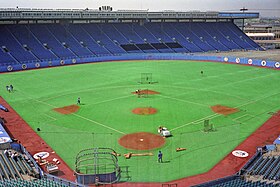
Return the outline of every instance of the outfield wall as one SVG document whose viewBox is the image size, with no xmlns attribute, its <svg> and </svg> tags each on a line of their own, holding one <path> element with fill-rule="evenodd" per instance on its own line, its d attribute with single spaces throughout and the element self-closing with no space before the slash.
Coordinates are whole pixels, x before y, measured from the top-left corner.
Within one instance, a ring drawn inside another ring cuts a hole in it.
<svg viewBox="0 0 280 187">
<path fill-rule="evenodd" d="M 24 64 L 4 65 L 0 65 L 0 72 L 7 72 L 24 70 L 51 67 L 58 66 L 62 66 L 74 64 L 90 63 L 95 62 L 117 61 L 134 60 L 182 60 L 205 61 L 209 61 L 229 63 L 257 66 L 272 68 L 276 69 L 280 69 L 280 62 L 260 60 L 261 59 L 252 59 L 240 57 L 222 56 L 199 56 L 192 54 L 171 53 L 151 54 L 127 54 L 111 56 L 106 56 L 92 57 L 72 59 L 58 60 L 54 60 L 38 62 L 32 62 Z"/>
</svg>

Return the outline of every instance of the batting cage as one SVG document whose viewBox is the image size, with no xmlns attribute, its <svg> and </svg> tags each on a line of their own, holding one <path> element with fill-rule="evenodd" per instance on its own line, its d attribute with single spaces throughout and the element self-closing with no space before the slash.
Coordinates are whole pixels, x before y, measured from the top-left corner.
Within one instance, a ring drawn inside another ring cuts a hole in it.
<svg viewBox="0 0 280 187">
<path fill-rule="evenodd" d="M 78 184 L 79 183 L 87 185 L 92 184 L 98 185 L 99 184 L 110 184 L 118 182 L 120 178 L 120 172 L 121 174 L 120 168 L 118 165 L 118 160 L 116 156 L 116 152 L 112 149 L 108 148 L 89 148 L 91 149 L 86 149 L 79 152 L 76 157 L 75 168 L 75 173 Z"/>
<path fill-rule="evenodd" d="M 210 124 L 208 119 L 206 120 L 204 120 L 204 127 L 203 131 L 206 132 L 211 132 L 215 131 L 214 126 L 213 124 Z"/>
<path fill-rule="evenodd" d="M 153 83 L 152 77 L 152 73 L 141 73 L 141 75 L 139 83 L 144 84 L 149 84 Z"/>
</svg>

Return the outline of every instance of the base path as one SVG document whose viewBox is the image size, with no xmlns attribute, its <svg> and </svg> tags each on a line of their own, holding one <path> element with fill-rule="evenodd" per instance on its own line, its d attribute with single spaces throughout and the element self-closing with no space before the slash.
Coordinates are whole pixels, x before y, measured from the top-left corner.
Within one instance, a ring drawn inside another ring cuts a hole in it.
<svg viewBox="0 0 280 187">
<path fill-rule="evenodd" d="M 233 175 L 241 169 L 245 164 L 256 152 L 256 147 L 263 146 L 268 144 L 272 144 L 275 139 L 280 135 L 280 130 L 279 126 L 280 122 L 280 111 L 279 111 L 275 114 L 245 140 L 241 144 L 237 146 L 234 150 L 242 150 L 248 152 L 249 156 L 245 158 L 241 158 L 233 156 L 231 152 L 222 160 L 216 165 L 212 169 L 205 173 L 177 180 L 164 183 L 124 183 L 113 185 L 120 187 L 162 187 L 162 184 L 177 184 L 177 187 L 186 187 L 195 185 L 203 183 L 225 177 Z"/>
<path fill-rule="evenodd" d="M 2 97 L 0 97 L 0 103 L 6 107 L 7 109 L 8 107 L 9 112 L 0 111 L 0 116 L 4 118 L 6 122 L 5 125 L 6 129 L 11 137 L 18 140 L 18 142 L 22 144 L 31 155 L 33 155 L 39 152 L 47 152 L 51 155 L 44 160 L 51 162 L 55 158 L 59 160 L 61 164 L 58 164 L 59 170 L 57 176 L 68 180 L 75 181 L 75 176 L 73 176 L 73 171 L 52 149 L 30 126 L 16 113 Z"/>
</svg>

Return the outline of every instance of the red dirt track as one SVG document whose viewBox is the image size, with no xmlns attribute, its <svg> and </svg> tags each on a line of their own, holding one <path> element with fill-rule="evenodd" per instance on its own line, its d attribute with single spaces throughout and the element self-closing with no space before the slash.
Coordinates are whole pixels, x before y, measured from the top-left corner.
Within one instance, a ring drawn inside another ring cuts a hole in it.
<svg viewBox="0 0 280 187">
<path fill-rule="evenodd" d="M 226 156 L 220 162 L 207 172 L 205 173 L 177 180 L 171 181 L 164 184 L 177 184 L 177 187 L 185 187 L 194 185 L 202 183 L 224 177 L 232 175 L 239 171 L 244 164 L 255 154 L 257 147 L 272 143 L 280 134 L 280 130 L 279 126 L 280 122 L 280 111 L 279 111 L 269 119 L 260 127 L 245 140 L 239 145 L 234 150 L 242 150 L 248 152 L 249 156 L 246 158 L 239 158 L 234 156 L 230 153 Z M 7 122 L 5 124 L 6 129 L 12 137 L 18 139 L 26 148 L 32 155 L 38 152 L 45 151 L 51 153 L 47 160 L 50 161 L 55 158 L 59 159 L 61 163 L 60 162 L 59 167 L 60 171 L 58 176 L 69 180 L 74 181 L 73 171 L 67 165 L 56 153 L 52 153 L 53 150 L 49 147 L 25 121 L 10 107 L 2 97 L 0 97 L 0 103 L 9 109 L 9 112 L 0 111 L 0 116 L 4 118 Z M 126 187 L 162 187 L 162 183 L 133 183 L 125 182 L 123 183 L 115 184 L 109 186 Z"/>
<path fill-rule="evenodd" d="M 0 103 L 10 110 L 9 111 L 9 112 L 0 111 L 0 116 L 4 118 L 6 122 L 5 125 L 6 129 L 10 135 L 12 137 L 18 140 L 18 142 L 22 144 L 32 156 L 36 153 L 41 152 L 46 152 L 50 153 L 50 156 L 45 159 L 51 163 L 53 158 L 57 158 L 60 162 L 59 166 L 58 164 L 59 170 L 57 176 L 66 179 L 73 181 L 75 181 L 75 177 L 73 175 L 73 171 L 56 153 L 52 153 L 54 152 L 48 144 L 25 122 L 6 102 L 1 96 L 0 99 Z"/>
</svg>

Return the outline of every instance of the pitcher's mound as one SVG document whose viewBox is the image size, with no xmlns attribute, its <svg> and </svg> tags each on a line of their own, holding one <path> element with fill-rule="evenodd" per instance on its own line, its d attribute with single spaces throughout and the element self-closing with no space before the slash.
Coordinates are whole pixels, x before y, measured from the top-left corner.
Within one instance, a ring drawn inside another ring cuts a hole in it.
<svg viewBox="0 0 280 187">
<path fill-rule="evenodd" d="M 80 107 L 77 105 L 68 105 L 70 106 L 66 106 L 61 108 L 54 108 L 53 110 L 59 113 L 64 114 L 69 114 L 74 113 L 78 111 Z"/>
<path fill-rule="evenodd" d="M 219 114 L 227 115 L 238 112 L 239 110 L 236 108 L 231 108 L 226 106 L 218 105 L 214 105 L 216 106 L 211 106 L 212 111 Z"/>
<path fill-rule="evenodd" d="M 128 134 L 121 137 L 118 141 L 120 145 L 128 149 L 137 150 L 150 150 L 161 147 L 162 146 L 165 144 L 165 139 L 161 136 L 159 135 L 146 132 L 140 132 L 138 133 Z"/>
<path fill-rule="evenodd" d="M 159 94 L 160 93 L 152 90 L 141 90 L 139 91 L 140 93 L 139 94 L 147 94 L 151 95 L 155 94 Z M 137 94 L 136 92 L 132 92 L 132 94 Z"/>
<path fill-rule="evenodd" d="M 154 108 L 150 107 L 145 107 L 143 108 L 136 108 L 131 111 L 135 114 L 142 115 L 149 115 L 154 114 L 158 111 Z"/>
</svg>

